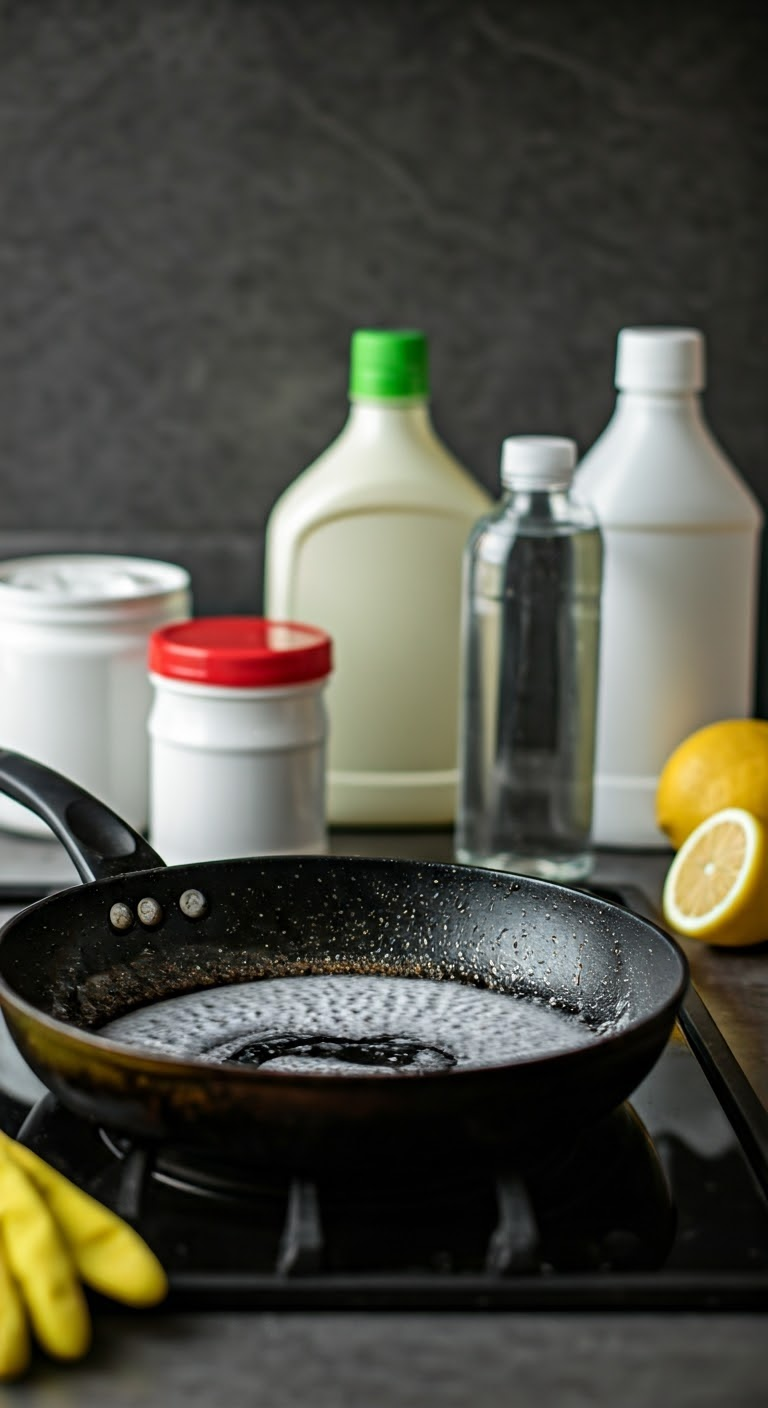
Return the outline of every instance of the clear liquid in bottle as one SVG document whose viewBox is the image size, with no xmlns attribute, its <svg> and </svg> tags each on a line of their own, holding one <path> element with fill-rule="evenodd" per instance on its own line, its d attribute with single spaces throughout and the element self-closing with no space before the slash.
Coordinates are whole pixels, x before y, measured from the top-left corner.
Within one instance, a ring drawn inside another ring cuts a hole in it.
<svg viewBox="0 0 768 1408">
<path fill-rule="evenodd" d="M 574 501 L 568 493 L 575 457 L 573 442 L 544 437 L 516 437 L 505 444 L 503 480 L 508 491 L 496 512 L 478 523 L 466 549 L 463 610 L 460 786 L 455 848 L 457 860 L 567 882 L 586 878 L 592 865 L 591 831 L 602 549 L 600 531 L 590 510 Z"/>
</svg>

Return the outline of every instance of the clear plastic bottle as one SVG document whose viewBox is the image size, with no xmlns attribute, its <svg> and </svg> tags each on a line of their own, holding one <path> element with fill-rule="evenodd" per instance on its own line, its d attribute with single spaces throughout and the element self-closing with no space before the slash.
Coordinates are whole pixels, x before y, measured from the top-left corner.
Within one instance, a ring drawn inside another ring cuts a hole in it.
<svg viewBox="0 0 768 1408">
<path fill-rule="evenodd" d="M 460 786 L 455 848 L 457 860 L 567 882 L 588 876 L 593 861 L 590 845 L 602 565 L 602 538 L 592 509 L 571 497 L 570 488 L 576 460 L 575 442 L 557 437 L 528 436 L 504 441 L 501 476 L 505 492 L 495 512 L 477 522 L 466 547 L 462 623 L 462 694 L 460 732 Z"/>
</svg>

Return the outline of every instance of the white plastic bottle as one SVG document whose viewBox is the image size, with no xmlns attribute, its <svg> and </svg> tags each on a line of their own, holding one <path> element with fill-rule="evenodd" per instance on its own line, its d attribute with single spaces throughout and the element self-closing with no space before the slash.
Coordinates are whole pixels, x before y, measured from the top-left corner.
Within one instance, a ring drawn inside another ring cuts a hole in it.
<svg viewBox="0 0 768 1408">
<path fill-rule="evenodd" d="M 705 384 L 704 339 L 698 330 L 681 328 L 628 328 L 619 333 L 616 370 L 617 402 L 613 418 L 577 470 L 576 486 L 596 510 L 604 539 L 604 558 L 593 835 L 596 844 L 654 848 L 667 842 L 655 823 L 654 804 L 659 772 L 669 754 L 688 734 L 711 721 L 751 715 L 753 700 L 761 509 L 715 441 L 703 418 L 699 395 Z"/>
<path fill-rule="evenodd" d="M 272 618 L 300 620 L 322 627 L 334 640 L 335 673 L 329 685 L 328 820 L 338 825 L 440 825 L 453 821 L 456 801 L 461 579 L 463 549 L 473 522 L 490 506 L 487 494 L 445 449 L 433 430 L 428 411 L 427 343 L 420 331 L 359 330 L 351 339 L 350 415 L 338 439 L 286 490 L 273 509 L 267 529 L 265 610 Z"/>
</svg>

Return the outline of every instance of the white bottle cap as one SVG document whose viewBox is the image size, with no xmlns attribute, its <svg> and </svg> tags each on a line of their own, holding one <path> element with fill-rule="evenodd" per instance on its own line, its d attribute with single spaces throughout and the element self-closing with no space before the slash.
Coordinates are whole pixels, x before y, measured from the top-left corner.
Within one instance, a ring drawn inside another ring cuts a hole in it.
<svg viewBox="0 0 768 1408">
<path fill-rule="evenodd" d="M 621 390 L 668 393 L 701 391 L 705 384 L 705 343 L 703 334 L 699 330 L 690 328 L 635 327 L 622 329 L 618 335 L 615 382 L 616 387 Z"/>
<path fill-rule="evenodd" d="M 532 435 L 507 437 L 502 444 L 501 481 L 506 488 L 544 490 L 568 486 L 572 478 L 577 459 L 577 446 L 571 438 Z"/>
</svg>

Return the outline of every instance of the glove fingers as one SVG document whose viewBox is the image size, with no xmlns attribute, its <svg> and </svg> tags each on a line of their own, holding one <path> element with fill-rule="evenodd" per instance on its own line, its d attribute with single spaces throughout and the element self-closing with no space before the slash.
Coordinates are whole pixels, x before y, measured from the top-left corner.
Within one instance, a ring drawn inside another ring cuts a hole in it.
<svg viewBox="0 0 768 1408">
<path fill-rule="evenodd" d="M 103 1294 L 132 1306 L 145 1307 L 157 1304 L 165 1298 L 168 1289 L 167 1278 L 161 1265 L 138 1236 L 129 1227 L 116 1227 L 94 1241 L 71 1244 L 72 1253 L 81 1276 L 89 1286 Z"/>
<path fill-rule="evenodd" d="M 30 1358 L 30 1348 L 29 1327 L 20 1294 L 8 1267 L 2 1239 L 0 1237 L 0 1382 L 12 1380 L 21 1375 L 28 1366 Z"/>
<path fill-rule="evenodd" d="M 80 1190 L 24 1146 L 14 1143 L 9 1156 L 28 1173 L 45 1197 L 61 1229 L 80 1274 L 93 1289 L 130 1305 L 149 1306 L 160 1302 L 167 1293 L 167 1279 L 160 1262 L 135 1230 L 90 1196 Z"/>
<path fill-rule="evenodd" d="M 29 1178 L 9 1157 L 0 1158 L 0 1220 L 8 1265 L 26 1305 L 35 1334 L 44 1349 L 56 1357 L 64 1359 L 76 1358 L 85 1353 L 91 1339 L 90 1319 L 85 1298 L 68 1251 L 58 1232 L 45 1201 Z"/>
</svg>

